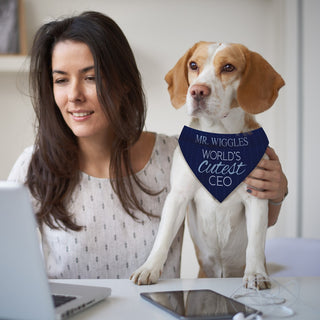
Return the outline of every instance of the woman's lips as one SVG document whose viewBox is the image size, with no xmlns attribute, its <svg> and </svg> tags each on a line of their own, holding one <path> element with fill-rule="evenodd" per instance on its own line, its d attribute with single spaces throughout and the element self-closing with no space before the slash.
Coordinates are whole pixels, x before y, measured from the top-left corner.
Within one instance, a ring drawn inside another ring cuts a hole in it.
<svg viewBox="0 0 320 320">
<path fill-rule="evenodd" d="M 72 116 L 74 120 L 79 121 L 85 120 L 89 118 L 94 112 L 92 111 L 88 112 L 70 112 L 70 113 Z"/>
</svg>

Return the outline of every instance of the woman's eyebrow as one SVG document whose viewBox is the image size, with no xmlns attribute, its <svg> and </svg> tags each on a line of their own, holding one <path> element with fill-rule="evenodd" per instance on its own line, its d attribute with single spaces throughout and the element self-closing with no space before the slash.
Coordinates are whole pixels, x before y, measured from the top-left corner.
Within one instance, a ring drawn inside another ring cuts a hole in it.
<svg viewBox="0 0 320 320">
<path fill-rule="evenodd" d="M 85 73 L 92 70 L 93 68 L 94 70 L 94 65 L 90 66 L 89 66 L 81 70 L 80 69 L 80 73 Z"/>
<path fill-rule="evenodd" d="M 60 70 L 52 70 L 52 74 L 60 74 L 65 75 L 68 73 Z"/>
<path fill-rule="evenodd" d="M 79 73 L 87 73 L 87 72 L 92 70 L 93 68 L 94 70 L 94 65 L 90 66 L 84 68 L 79 71 Z M 60 74 L 64 75 L 68 74 L 67 72 L 60 70 L 52 70 L 52 74 Z"/>
</svg>

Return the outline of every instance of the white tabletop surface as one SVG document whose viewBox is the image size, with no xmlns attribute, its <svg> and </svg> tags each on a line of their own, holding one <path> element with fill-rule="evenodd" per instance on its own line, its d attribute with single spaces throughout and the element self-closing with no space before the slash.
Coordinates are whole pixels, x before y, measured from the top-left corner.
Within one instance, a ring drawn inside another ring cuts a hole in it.
<svg viewBox="0 0 320 320">
<path fill-rule="evenodd" d="M 59 282 L 107 287 L 112 289 L 112 296 L 77 315 L 71 319 L 110 320 L 125 319 L 136 320 L 150 319 L 155 320 L 174 320 L 175 318 L 168 313 L 154 306 L 140 297 L 140 292 L 174 290 L 187 289 L 211 289 L 227 296 L 231 296 L 234 292 L 243 293 L 241 290 L 242 279 L 238 278 L 229 278 L 225 279 L 182 279 L 164 280 L 155 285 L 145 286 L 138 286 L 134 284 L 129 280 L 104 279 L 90 280 L 56 280 Z M 285 298 L 286 302 L 278 306 L 274 305 L 266 307 L 253 306 L 256 308 L 264 311 L 263 319 L 290 319 L 295 320 L 299 319 L 303 320 L 320 319 L 320 277 L 305 277 L 301 278 L 273 278 L 273 289 L 261 291 L 266 294 L 271 294 L 278 299 Z M 295 315 L 288 317 L 284 317 L 284 314 L 292 312 L 293 311 Z M 266 298 L 269 302 L 271 298 Z"/>
</svg>

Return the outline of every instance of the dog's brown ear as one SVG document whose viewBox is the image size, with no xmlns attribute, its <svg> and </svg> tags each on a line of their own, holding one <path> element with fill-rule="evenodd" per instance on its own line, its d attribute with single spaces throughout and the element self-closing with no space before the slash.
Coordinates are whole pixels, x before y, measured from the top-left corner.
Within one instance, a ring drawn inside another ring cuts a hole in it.
<svg viewBox="0 0 320 320">
<path fill-rule="evenodd" d="M 258 114 L 270 108 L 273 104 L 278 96 L 278 91 L 285 83 L 283 79 L 263 57 L 257 53 L 251 51 L 244 47 L 242 49 L 246 59 L 246 66 L 237 91 L 237 99 L 240 106 L 247 112 L 253 114 Z"/>
<path fill-rule="evenodd" d="M 199 44 L 200 43 L 196 43 L 193 47 L 188 50 L 178 61 L 174 67 L 166 74 L 165 79 L 168 85 L 168 89 L 172 105 L 177 109 L 183 106 L 186 102 L 186 97 L 189 85 L 188 80 L 188 66 L 187 64 L 191 56 Z"/>
</svg>

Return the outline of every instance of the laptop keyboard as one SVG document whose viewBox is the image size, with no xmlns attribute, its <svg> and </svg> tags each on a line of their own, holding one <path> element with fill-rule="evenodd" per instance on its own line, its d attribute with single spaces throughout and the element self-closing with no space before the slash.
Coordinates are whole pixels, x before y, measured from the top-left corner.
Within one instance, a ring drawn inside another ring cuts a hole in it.
<svg viewBox="0 0 320 320">
<path fill-rule="evenodd" d="M 55 308 L 60 306 L 66 303 L 75 299 L 77 298 L 72 296 L 58 295 L 52 295 L 54 302 L 54 304 Z"/>
</svg>

